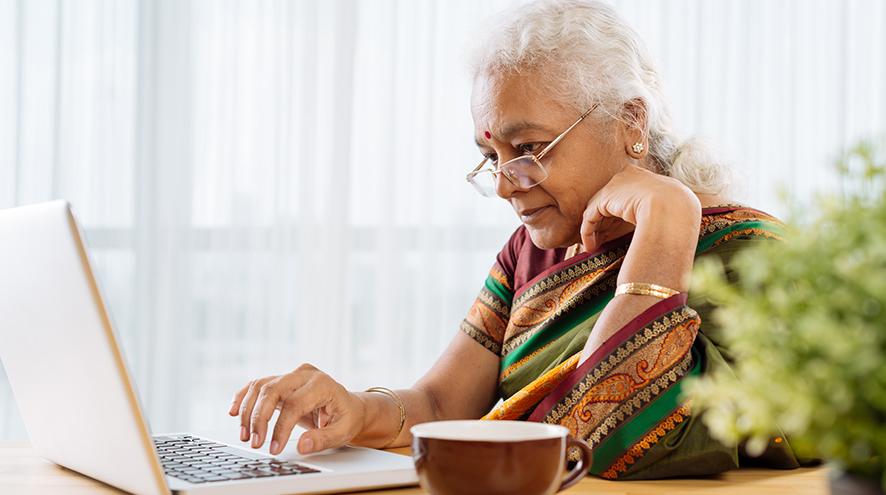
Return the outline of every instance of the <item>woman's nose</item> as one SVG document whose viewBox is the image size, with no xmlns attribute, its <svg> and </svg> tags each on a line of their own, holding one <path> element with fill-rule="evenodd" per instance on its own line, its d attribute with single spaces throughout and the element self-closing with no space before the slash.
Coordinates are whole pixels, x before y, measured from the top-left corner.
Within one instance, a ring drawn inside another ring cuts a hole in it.
<svg viewBox="0 0 886 495">
<path fill-rule="evenodd" d="M 511 180 L 503 175 L 509 172 L 503 170 L 495 176 L 496 183 L 495 184 L 496 194 L 503 199 L 510 199 L 515 191 L 519 190 L 519 188 L 513 184 Z"/>
</svg>

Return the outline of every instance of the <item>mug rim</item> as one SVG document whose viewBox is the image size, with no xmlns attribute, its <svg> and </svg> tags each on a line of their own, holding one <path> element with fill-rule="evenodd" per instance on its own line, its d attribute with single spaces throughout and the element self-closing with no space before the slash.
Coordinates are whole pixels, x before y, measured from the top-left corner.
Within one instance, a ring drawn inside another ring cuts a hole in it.
<svg viewBox="0 0 886 495">
<path fill-rule="evenodd" d="M 563 426 L 529 421 L 495 420 L 445 420 L 420 423 L 409 428 L 414 438 L 475 442 L 498 442 L 502 443 L 557 439 L 565 439 L 569 434 L 569 430 Z"/>
</svg>

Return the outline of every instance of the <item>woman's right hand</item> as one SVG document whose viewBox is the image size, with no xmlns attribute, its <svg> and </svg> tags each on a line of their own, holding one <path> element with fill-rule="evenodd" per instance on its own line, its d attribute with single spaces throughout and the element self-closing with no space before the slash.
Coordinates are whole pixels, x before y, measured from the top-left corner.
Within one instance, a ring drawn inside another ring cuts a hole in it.
<svg viewBox="0 0 886 495">
<path fill-rule="evenodd" d="M 270 454 L 275 455 L 283 451 L 296 424 L 308 430 L 299 440 L 298 451 L 305 454 L 343 445 L 349 442 L 361 432 L 364 426 L 366 405 L 358 395 L 350 392 L 326 374 L 309 364 L 303 364 L 293 371 L 283 375 L 265 377 L 250 382 L 235 394 L 229 413 L 232 417 L 239 415 L 241 424 L 240 441 L 250 441 L 251 448 L 259 448 L 265 443 L 269 422 L 275 409 L 280 409 L 270 444 Z"/>
</svg>

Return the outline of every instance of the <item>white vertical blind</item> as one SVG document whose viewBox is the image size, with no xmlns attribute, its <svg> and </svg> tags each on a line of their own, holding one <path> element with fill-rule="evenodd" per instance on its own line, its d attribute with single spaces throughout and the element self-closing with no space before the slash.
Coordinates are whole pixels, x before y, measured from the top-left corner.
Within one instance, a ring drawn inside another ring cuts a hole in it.
<svg viewBox="0 0 886 495">
<path fill-rule="evenodd" d="M 462 179 L 478 155 L 473 145 L 464 45 L 483 28 L 482 19 L 512 2 L 422 1 L 0 0 L 0 208 L 65 196 L 73 202 L 86 231 L 119 334 L 153 427 L 158 431 L 225 426 L 229 396 L 248 379 L 313 362 L 353 389 L 372 385 L 407 386 L 429 367 L 454 333 L 498 251 L 518 222 L 503 202 L 479 198 Z M 644 37 L 665 77 L 676 125 L 687 134 L 709 136 L 716 151 L 729 158 L 742 180 L 736 198 L 777 214 L 785 212 L 776 195 L 780 186 L 802 200 L 832 184 L 831 164 L 839 150 L 861 137 L 886 133 L 886 4 L 876 0 L 670 0 L 664 1 L 622 0 L 614 4 Z M 4 375 L 0 375 L 0 439 L 25 435 Z"/>
</svg>

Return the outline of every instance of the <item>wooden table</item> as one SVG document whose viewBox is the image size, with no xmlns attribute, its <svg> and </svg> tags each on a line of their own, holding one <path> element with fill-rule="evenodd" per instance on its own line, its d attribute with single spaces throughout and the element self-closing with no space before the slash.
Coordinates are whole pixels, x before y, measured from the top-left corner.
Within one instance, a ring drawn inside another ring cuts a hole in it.
<svg viewBox="0 0 886 495">
<path fill-rule="evenodd" d="M 732 495 L 751 494 L 756 495 L 779 494 L 828 495 L 827 468 L 819 467 L 787 471 L 751 469 L 733 471 L 717 477 L 698 479 L 616 482 L 590 477 L 584 479 L 564 494 L 621 494 L 625 495 L 680 494 L 715 494 Z M 0 493 L 5 494 L 117 494 L 122 493 L 116 489 L 56 465 L 36 455 L 26 442 L 0 442 Z M 410 495 L 426 493 L 417 487 L 392 490 L 381 490 L 361 493 L 372 494 Z M 392 451 L 409 454 L 408 447 Z"/>
</svg>

